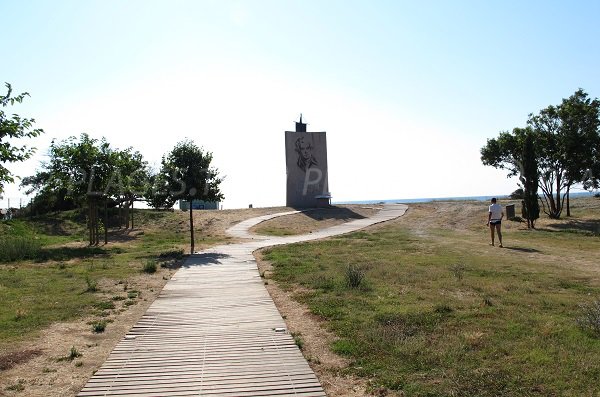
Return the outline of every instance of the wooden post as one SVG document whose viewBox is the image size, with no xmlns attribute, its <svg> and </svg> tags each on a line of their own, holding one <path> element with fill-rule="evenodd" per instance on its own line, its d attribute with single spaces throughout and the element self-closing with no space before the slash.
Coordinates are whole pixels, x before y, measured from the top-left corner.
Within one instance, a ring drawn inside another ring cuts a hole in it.
<svg viewBox="0 0 600 397">
<path fill-rule="evenodd" d="M 93 226 L 92 211 L 92 202 L 89 196 L 88 197 L 88 221 L 89 241 L 89 246 L 93 245 L 93 229 L 92 224 Z"/>
<path fill-rule="evenodd" d="M 122 203 L 123 202 L 119 201 L 118 210 L 118 228 L 121 229 L 122 227 Z"/>
<path fill-rule="evenodd" d="M 193 216 L 193 211 L 191 203 L 191 200 L 190 202 L 189 211 L 190 218 L 190 222 L 191 242 L 191 247 L 190 254 L 193 254 L 194 252 L 195 245 L 194 244 L 194 235 Z"/>
<path fill-rule="evenodd" d="M 107 202 L 107 198 L 105 198 L 104 203 L 104 244 L 106 245 L 108 242 L 108 219 Z"/>
</svg>

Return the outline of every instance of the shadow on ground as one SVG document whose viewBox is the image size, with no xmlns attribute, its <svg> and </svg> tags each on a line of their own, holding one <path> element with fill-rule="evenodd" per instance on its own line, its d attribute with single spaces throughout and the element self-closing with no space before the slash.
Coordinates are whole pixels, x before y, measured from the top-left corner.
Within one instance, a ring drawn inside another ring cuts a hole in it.
<svg viewBox="0 0 600 397">
<path fill-rule="evenodd" d="M 541 253 L 541 251 L 537 250 L 538 249 L 519 247 L 511 247 L 504 245 L 503 249 L 521 252 L 530 253 Z"/>
<path fill-rule="evenodd" d="M 365 217 L 355 212 L 348 208 L 332 206 L 331 207 L 314 209 L 293 208 L 297 210 L 303 211 L 303 214 L 315 220 L 321 221 L 329 219 L 342 220 L 364 219 Z"/>
<path fill-rule="evenodd" d="M 561 232 L 578 233 L 586 235 L 595 236 L 600 236 L 600 220 L 582 220 L 570 219 L 565 221 L 552 223 L 548 224 L 545 228 L 538 228 L 538 230 L 550 232 Z"/>
<path fill-rule="evenodd" d="M 216 265 L 221 264 L 221 260 L 231 256 L 226 254 L 212 253 L 202 253 L 198 254 L 188 255 L 186 260 L 182 262 L 179 266 L 180 267 L 188 268 L 195 267 L 212 266 Z"/>
<path fill-rule="evenodd" d="M 37 262 L 42 262 L 51 260 L 56 261 L 66 261 L 77 258 L 102 257 L 109 257 L 115 254 L 119 254 L 124 252 L 123 249 L 117 247 L 113 247 L 109 249 L 91 246 L 69 247 L 59 247 L 43 248 L 39 251 L 39 255 L 36 259 Z"/>
</svg>

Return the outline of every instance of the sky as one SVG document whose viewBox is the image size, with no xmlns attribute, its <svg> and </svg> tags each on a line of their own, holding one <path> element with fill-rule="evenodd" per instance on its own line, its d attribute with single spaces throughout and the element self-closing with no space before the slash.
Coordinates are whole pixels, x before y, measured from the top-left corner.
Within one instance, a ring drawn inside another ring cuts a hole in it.
<svg viewBox="0 0 600 397">
<path fill-rule="evenodd" d="M 27 91 L 32 97 L 4 111 L 36 119 L 36 126 L 46 133 L 26 143 L 38 148 L 35 156 L 23 163 L 8 166 L 18 177 L 32 175 L 44 159 L 52 139 L 60 140 L 86 132 L 94 138 L 106 137 L 113 147 L 138 149 L 152 166 L 159 167 L 161 157 L 186 137 L 214 154 L 213 163 L 224 177 L 224 208 L 285 205 L 285 171 L 284 133 L 302 113 L 310 131 L 327 131 L 329 185 L 334 202 L 342 201 L 508 194 L 517 188 L 515 179 L 506 179 L 506 172 L 481 165 L 480 150 L 488 138 L 526 123 L 528 114 L 559 102 L 582 87 L 591 97 L 600 96 L 600 1 L 489 1 L 221 0 L 136 0 L 37 1 L 0 0 L 1 47 L 0 82 L 10 82 L 16 93 Z M 7 185 L 0 208 L 27 198 L 17 185 Z"/>
</svg>

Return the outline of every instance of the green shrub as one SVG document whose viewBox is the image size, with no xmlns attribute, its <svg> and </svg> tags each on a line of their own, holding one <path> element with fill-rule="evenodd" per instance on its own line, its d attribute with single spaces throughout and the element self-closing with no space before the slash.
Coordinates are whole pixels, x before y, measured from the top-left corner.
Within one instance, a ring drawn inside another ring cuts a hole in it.
<svg viewBox="0 0 600 397">
<path fill-rule="evenodd" d="M 157 266 L 156 261 L 152 260 L 147 260 L 142 269 L 144 273 L 151 274 L 155 273 L 157 269 Z"/>
<path fill-rule="evenodd" d="M 576 320 L 581 329 L 587 332 L 596 337 L 600 338 L 600 299 L 595 301 L 587 304 L 580 305 L 581 314 Z"/>
<path fill-rule="evenodd" d="M 96 292 L 98 291 L 97 282 L 98 281 L 92 280 L 87 274 L 85 280 L 87 285 L 86 292 Z"/>
<path fill-rule="evenodd" d="M 11 237 L 5 238 L 3 237 L 0 241 L 0 262 L 9 262 L 28 259 L 35 259 L 40 255 L 41 247 L 40 242 L 30 237 Z"/>
<path fill-rule="evenodd" d="M 102 321 L 99 321 L 92 323 L 92 331 L 95 333 L 100 333 L 104 332 L 107 324 L 108 323 L 104 320 L 100 320 Z"/>
<path fill-rule="evenodd" d="M 347 286 L 354 289 L 359 288 L 363 281 L 365 276 L 365 272 L 361 266 L 355 265 L 348 265 L 345 275 L 346 281 Z"/>
</svg>

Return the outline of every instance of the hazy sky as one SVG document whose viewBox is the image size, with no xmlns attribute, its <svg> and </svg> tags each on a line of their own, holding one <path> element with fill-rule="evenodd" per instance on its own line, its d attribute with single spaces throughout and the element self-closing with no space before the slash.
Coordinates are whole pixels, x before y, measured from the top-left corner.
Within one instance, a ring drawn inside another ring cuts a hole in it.
<svg viewBox="0 0 600 397">
<path fill-rule="evenodd" d="M 46 134 L 33 142 L 39 152 L 31 161 L 10 167 L 18 176 L 32 175 L 53 138 L 61 139 L 84 132 L 98 138 L 105 136 L 115 148 L 135 147 L 152 164 L 159 164 L 161 156 L 186 136 L 213 153 L 215 164 L 224 176 L 225 208 L 285 204 L 284 130 L 290 130 L 301 111 L 311 131 L 327 131 L 330 188 L 334 201 L 504 194 L 516 189 L 516 181 L 506 179 L 505 173 L 481 165 L 479 151 L 489 137 L 524 124 L 529 113 L 560 101 L 582 87 L 593 97 L 600 96 L 600 1 L 335 1 L 331 0 L 265 1 L 148 1 L 36 1 L 0 0 L 1 48 L 0 82 L 11 82 L 16 92 L 28 91 L 32 96 L 23 104 L 4 110 L 35 118 Z M 8 186 L 5 196 L 16 200 L 24 195 L 14 186 Z"/>
</svg>

